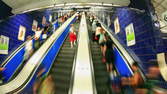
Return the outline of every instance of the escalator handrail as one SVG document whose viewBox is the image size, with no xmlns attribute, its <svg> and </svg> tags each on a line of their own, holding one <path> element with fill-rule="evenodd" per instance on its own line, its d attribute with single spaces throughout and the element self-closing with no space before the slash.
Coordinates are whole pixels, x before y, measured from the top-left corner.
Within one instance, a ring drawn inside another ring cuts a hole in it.
<svg viewBox="0 0 167 94">
<path fill-rule="evenodd" d="M 129 66 L 131 71 L 133 72 L 131 68 L 133 64 L 135 61 L 134 59 L 128 52 L 120 43 L 115 37 L 113 33 L 101 20 L 97 18 L 97 19 L 101 24 L 103 28 L 108 34 L 112 40 L 115 46 L 119 51 L 122 55 L 122 57 L 123 55 L 126 61 L 127 61 L 128 65 Z M 146 81 L 146 78 L 144 74 L 141 70 L 139 66 L 139 71 L 142 76 L 143 80 Z"/>
<path fill-rule="evenodd" d="M 97 94 L 97 88 L 96 88 L 96 83 L 95 83 L 95 73 L 94 73 L 94 65 L 93 65 L 93 60 L 92 60 L 92 52 L 91 52 L 90 40 L 89 37 L 88 38 L 89 43 L 88 42 L 89 56 L 91 60 L 90 60 L 90 65 L 91 65 L 91 73 L 92 73 L 92 85 L 93 85 L 93 94 Z M 89 33 L 90 31 L 88 31 Z M 89 35 L 88 36 L 89 36 Z"/>
<path fill-rule="evenodd" d="M 0 93 L 2 94 L 11 92 L 15 91 L 13 92 L 18 92 L 22 90 L 30 81 L 34 75 L 40 64 L 42 59 L 44 58 L 44 56 L 50 47 L 51 44 L 52 46 L 52 43 L 58 39 L 58 36 L 60 36 L 68 25 L 76 15 L 76 14 L 74 15 L 65 22 L 62 26 L 58 28 L 54 34 L 52 34 L 50 38 L 40 47 L 37 51 L 29 60 L 21 71 L 18 75 L 19 76 L 17 76 L 11 81 L 1 86 L 0 87 Z M 29 74 L 27 73 L 29 70 Z M 25 77 L 27 78 L 22 78 Z M 18 84 L 19 83 L 21 84 Z M 18 89 L 20 90 L 17 90 Z"/>
<path fill-rule="evenodd" d="M 76 67 L 75 69 L 76 65 L 77 54 L 78 56 L 77 52 L 78 54 L 78 46 L 79 42 L 80 32 L 77 37 L 77 46 L 75 50 L 76 50 L 75 56 L 74 57 L 73 66 L 71 78 L 70 82 L 70 86 L 68 94 L 72 94 L 73 92 L 74 79 L 75 75 L 75 71 Z M 97 92 L 95 82 L 94 72 L 92 59 L 91 54 L 90 48 L 90 44 L 88 44 L 89 54 L 89 56 L 91 60 L 90 59 L 91 69 L 92 76 L 91 74 L 92 78 L 93 92 L 93 94 L 97 94 Z M 89 36 L 88 39 L 87 41 L 90 42 L 89 40 Z M 86 35 L 88 36 L 90 35 Z M 80 26 L 80 25 L 79 24 L 79 26 Z M 88 32 L 88 29 L 87 30 Z"/>
</svg>

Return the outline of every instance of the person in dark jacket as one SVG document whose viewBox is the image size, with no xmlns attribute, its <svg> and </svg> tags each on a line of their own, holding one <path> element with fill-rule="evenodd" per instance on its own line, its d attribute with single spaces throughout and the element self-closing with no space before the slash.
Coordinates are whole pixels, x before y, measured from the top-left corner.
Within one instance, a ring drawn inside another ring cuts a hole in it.
<svg viewBox="0 0 167 94">
<path fill-rule="evenodd" d="M 113 42 L 108 34 L 107 36 L 106 34 L 106 50 L 105 54 L 106 62 L 107 71 L 110 72 L 112 70 L 113 64 L 111 63 L 114 63 L 114 59 L 113 46 Z"/>
</svg>

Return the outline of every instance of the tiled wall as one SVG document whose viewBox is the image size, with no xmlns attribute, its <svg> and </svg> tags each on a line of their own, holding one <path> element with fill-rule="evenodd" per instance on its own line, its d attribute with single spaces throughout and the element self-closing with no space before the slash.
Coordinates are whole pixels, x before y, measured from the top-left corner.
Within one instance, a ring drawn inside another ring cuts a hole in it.
<svg viewBox="0 0 167 94">
<path fill-rule="evenodd" d="M 8 55 L 4 55 L 0 54 L 0 65 L 8 56 L 9 55 L 25 41 L 22 41 L 18 40 L 17 36 L 18 37 L 19 26 L 22 25 L 26 27 L 26 32 L 25 37 L 26 39 L 26 36 L 31 35 L 35 34 L 34 33 L 32 30 L 32 24 L 34 19 L 38 21 L 38 25 L 41 26 L 42 18 L 44 16 L 45 16 L 47 21 L 49 20 L 49 15 L 52 13 L 48 11 L 42 12 L 36 12 L 38 11 L 34 12 L 22 14 L 19 14 L 9 18 L 0 23 L 0 35 L 4 35 L 8 37 L 9 37 L 9 53 Z"/>
<path fill-rule="evenodd" d="M 159 52 L 163 52 L 164 50 L 161 38 L 160 39 L 158 31 L 153 30 L 152 22 L 150 18 L 145 12 L 143 13 L 132 9 L 126 8 L 118 8 L 115 13 L 115 15 L 110 19 L 115 20 L 116 17 L 118 17 L 120 25 L 120 31 L 117 35 L 119 38 L 121 42 L 122 40 L 123 45 L 127 47 L 131 51 L 142 61 L 140 62 L 144 69 L 149 65 L 148 62 L 149 61 L 152 59 L 156 59 L 156 54 Z M 128 24 L 133 23 L 135 35 L 136 44 L 132 46 L 127 46 L 126 36 L 125 29 Z M 112 24 L 110 28 L 114 31 L 114 25 Z"/>
<path fill-rule="evenodd" d="M 153 29 L 152 21 L 150 16 L 146 12 L 142 12 L 142 11 L 126 7 L 122 8 L 116 8 L 116 10 L 110 14 L 107 14 L 112 16 L 109 18 L 111 19 L 112 23 L 111 21 L 110 29 L 114 32 L 115 32 L 114 25 L 114 21 L 118 16 L 120 27 L 120 32 L 116 34 L 115 34 L 120 42 L 126 49 L 131 55 L 134 59 L 138 61 L 143 69 L 147 69 L 147 68 L 150 64 L 149 61 L 152 60 L 156 60 L 156 54 L 162 52 L 164 52 L 166 48 L 165 47 L 161 37 L 158 28 L 157 30 Z M 132 46 L 127 46 L 126 36 L 125 29 L 128 24 L 133 23 L 135 35 L 136 44 Z M 107 24 L 107 20 L 103 20 L 108 16 L 103 17 L 101 16 L 103 12 L 98 12 L 97 14 L 103 23 Z M 147 70 L 143 70 L 145 71 Z"/>
</svg>

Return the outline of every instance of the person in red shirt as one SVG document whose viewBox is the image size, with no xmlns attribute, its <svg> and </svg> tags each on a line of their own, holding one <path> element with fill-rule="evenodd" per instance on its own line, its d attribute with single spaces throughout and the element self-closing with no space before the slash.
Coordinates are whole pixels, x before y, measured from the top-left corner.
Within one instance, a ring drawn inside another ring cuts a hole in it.
<svg viewBox="0 0 167 94">
<path fill-rule="evenodd" d="M 73 24 L 71 24 L 70 32 L 69 35 L 69 39 L 71 44 L 71 48 L 73 48 L 73 45 L 77 44 L 76 43 L 76 39 L 77 39 L 76 35 Z"/>
</svg>

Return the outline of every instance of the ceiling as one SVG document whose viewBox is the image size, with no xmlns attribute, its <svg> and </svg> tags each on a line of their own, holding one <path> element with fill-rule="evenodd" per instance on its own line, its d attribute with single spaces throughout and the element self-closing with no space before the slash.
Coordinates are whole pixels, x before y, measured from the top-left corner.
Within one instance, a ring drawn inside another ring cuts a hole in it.
<svg viewBox="0 0 167 94">
<path fill-rule="evenodd" d="M 158 17 L 158 22 L 159 20 L 161 32 L 166 33 L 167 33 L 167 23 L 162 16 L 163 13 L 167 11 L 167 0 L 151 0 L 153 5 L 155 9 L 155 11 Z"/>
<path fill-rule="evenodd" d="M 111 4 L 123 6 L 128 6 L 130 4 L 130 0 L 1 0 L 4 2 L 9 6 L 12 8 L 12 13 L 16 14 L 25 11 L 32 9 L 43 8 L 47 8 L 49 6 L 62 4 L 77 3 L 81 3 L 79 4 L 83 5 L 87 3 L 100 3 Z"/>
<path fill-rule="evenodd" d="M 167 11 L 167 0 L 151 0 L 155 9 L 156 13 L 157 14 L 159 19 L 161 19 L 161 14 L 166 11 Z"/>
</svg>

